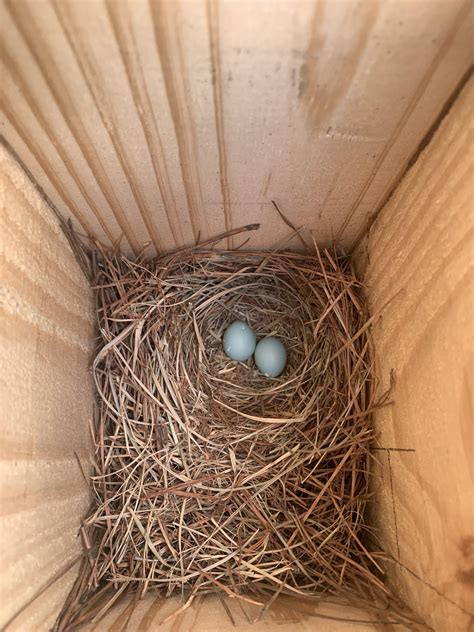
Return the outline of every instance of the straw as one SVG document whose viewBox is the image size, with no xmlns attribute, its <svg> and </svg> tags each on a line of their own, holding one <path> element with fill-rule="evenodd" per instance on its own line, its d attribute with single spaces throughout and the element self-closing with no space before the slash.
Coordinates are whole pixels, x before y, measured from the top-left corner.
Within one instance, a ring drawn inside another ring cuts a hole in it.
<svg viewBox="0 0 474 632">
<path fill-rule="evenodd" d="M 151 589 L 164 596 L 184 595 L 182 610 L 190 605 L 197 594 L 217 591 L 234 599 L 260 604 L 265 612 L 276 593 L 367 601 L 367 594 L 385 606 L 390 595 L 380 578 L 380 555 L 367 546 L 366 506 L 370 498 L 371 458 L 369 449 L 374 437 L 370 416 L 376 408 L 368 315 L 362 289 L 347 259 L 325 251 L 312 253 L 220 251 L 187 248 L 149 261 L 133 261 L 118 252 L 96 251 L 91 261 L 101 342 L 92 369 L 98 395 L 99 414 L 94 425 L 95 467 L 91 480 L 95 504 L 80 528 L 83 541 L 87 543 L 87 557 L 73 591 L 57 622 L 55 630 L 71 629 L 83 621 L 100 619 L 123 591 L 143 597 Z M 284 342 L 288 353 L 288 366 L 279 378 L 264 377 L 251 360 L 241 363 L 230 360 L 223 351 L 222 338 L 226 327 L 236 319 L 247 321 L 259 339 L 272 334 Z"/>
</svg>

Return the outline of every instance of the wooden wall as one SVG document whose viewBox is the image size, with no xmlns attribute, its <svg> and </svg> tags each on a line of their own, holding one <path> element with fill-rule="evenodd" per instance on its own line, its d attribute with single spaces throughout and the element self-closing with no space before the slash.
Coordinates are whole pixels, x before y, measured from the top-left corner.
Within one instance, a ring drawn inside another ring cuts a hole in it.
<svg viewBox="0 0 474 632">
<path fill-rule="evenodd" d="M 91 292 L 74 258 L 57 220 L 21 169 L 0 146 L 0 370 L 0 628 L 51 579 L 68 565 L 82 551 L 77 529 L 89 503 L 89 491 L 82 477 L 75 452 L 88 472 L 88 431 L 92 410 L 92 389 L 87 372 L 93 343 Z M 77 565 L 45 593 L 8 630 L 21 632 L 49 629 L 77 571 Z"/>
<path fill-rule="evenodd" d="M 150 240 L 158 251 L 194 241 L 244 223 L 260 221 L 264 228 L 253 236 L 249 247 L 272 246 L 287 235 L 287 227 L 276 219 L 272 198 L 295 224 L 311 227 L 319 243 L 341 236 L 349 247 L 365 229 L 367 217 L 383 203 L 433 121 L 471 62 L 471 3 L 466 0 L 292 0 L 218 0 L 127 1 L 4 0 L 1 7 L 2 134 L 65 217 L 72 216 L 81 229 L 109 243 L 120 238 L 131 253 Z M 380 374 L 385 387 L 393 368 L 395 405 L 376 416 L 381 435 L 381 464 L 377 519 L 384 539 L 395 559 L 390 579 L 403 596 L 437 631 L 469 630 L 473 598 L 472 395 L 474 346 L 472 322 L 473 259 L 472 150 L 469 142 L 472 83 L 382 212 L 370 235 L 367 276 L 374 313 L 393 297 L 376 332 Z M 86 426 L 92 406 L 86 371 L 92 344 L 91 304 L 87 286 L 53 217 L 24 174 L 2 149 L 1 253 L 3 308 L 1 360 L 3 364 L 0 535 L 2 539 L 0 624 L 81 549 L 75 533 L 88 497 L 72 452 L 87 458 Z M 17 630 L 47 628 L 70 579 L 53 588 L 19 620 Z"/>
<path fill-rule="evenodd" d="M 198 595 L 189 608 L 179 613 L 184 603 L 177 597 L 165 599 L 157 597 L 150 592 L 142 601 L 136 603 L 131 598 L 114 606 L 98 625 L 85 625 L 84 632 L 118 632 L 126 623 L 128 632 L 275 632 L 375 632 L 379 632 L 381 624 L 376 623 L 373 615 L 358 609 L 329 603 L 319 603 L 312 606 L 293 597 L 279 596 L 271 608 L 257 621 L 261 608 L 229 597 L 219 598 L 215 595 Z M 395 629 L 399 632 L 426 632 L 416 626 L 409 628 L 404 625 L 397 625 Z"/>
<path fill-rule="evenodd" d="M 472 78 L 438 131 L 380 215 L 370 234 L 368 249 L 369 260 L 366 275 L 373 314 L 382 309 L 382 317 L 375 330 L 375 343 L 383 389 L 389 387 L 391 371 L 393 376 L 392 405 L 380 411 L 375 418 L 381 446 L 388 448 L 377 453 L 381 462 L 375 507 L 376 523 L 385 545 L 396 560 L 389 569 L 390 580 L 406 601 L 437 632 L 472 632 L 474 624 L 474 298 L 474 149 L 472 144 L 474 84 Z"/>
<path fill-rule="evenodd" d="M 473 59 L 470 41 L 471 2 L 467 0 L 160 0 L 141 1 L 91 0 L 4 0 L 1 11 L 2 83 L 1 132 L 64 216 L 73 216 L 82 229 L 109 243 L 123 235 L 124 246 L 135 253 L 148 240 L 158 250 L 169 249 L 247 223 L 262 222 L 262 230 L 252 234 L 250 247 L 274 246 L 289 233 L 273 209 L 272 198 L 295 224 L 310 226 L 320 244 L 339 237 L 349 247 L 365 228 L 367 217 L 381 205 L 436 116 Z"/>
</svg>

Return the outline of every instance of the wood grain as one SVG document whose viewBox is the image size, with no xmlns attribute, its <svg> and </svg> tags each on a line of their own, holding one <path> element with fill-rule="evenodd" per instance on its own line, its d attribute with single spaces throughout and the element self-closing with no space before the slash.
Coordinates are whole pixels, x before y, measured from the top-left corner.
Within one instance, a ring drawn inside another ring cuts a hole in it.
<svg viewBox="0 0 474 632">
<path fill-rule="evenodd" d="M 225 630 L 239 632 L 270 632 L 276 629 L 280 632 L 313 632 L 320 629 L 326 632 L 374 632 L 382 628 L 370 614 L 358 609 L 334 604 L 322 603 L 312 606 L 293 597 L 278 597 L 273 607 L 257 622 L 254 622 L 262 608 L 247 603 L 243 604 L 227 597 L 220 599 L 215 595 L 198 596 L 188 609 L 168 620 L 183 604 L 178 598 L 163 599 L 150 594 L 137 604 L 129 600 L 114 607 L 100 623 L 85 626 L 86 632 L 120 632 L 128 621 L 127 630 L 139 632 L 219 632 Z M 396 629 L 400 632 L 408 632 L 408 628 L 397 624 Z"/>
<path fill-rule="evenodd" d="M 180 0 L 63 2 L 59 0 L 2 0 L 1 16 L 3 112 L 0 119 L 2 133 L 64 216 L 72 216 L 82 230 L 108 243 L 121 239 L 126 250 L 136 252 L 149 241 L 153 250 L 168 250 L 246 223 L 262 222 L 262 230 L 252 235 L 249 247 L 275 246 L 289 233 L 270 202 L 273 198 L 296 226 L 306 225 L 322 244 L 338 236 L 348 248 L 365 229 L 367 217 L 376 211 L 403 172 L 413 152 L 472 61 L 470 34 L 471 4 L 468 0 L 416 2 L 409 0 L 366 1 L 248 0 Z"/>
<path fill-rule="evenodd" d="M 3 1 L 1 7 L 2 133 L 65 217 L 72 216 L 79 228 L 106 243 L 120 241 L 133 254 L 149 241 L 154 250 L 167 250 L 245 223 L 263 222 L 249 245 L 270 247 L 286 237 L 287 228 L 276 216 L 270 200 L 274 199 L 294 224 L 309 226 L 321 244 L 338 235 L 350 247 L 399 178 L 417 146 L 472 60 L 470 3 L 462 0 L 340 2 L 195 0 L 116 2 Z M 471 111 L 474 89 L 471 83 L 380 215 L 369 237 L 367 278 L 374 313 L 392 299 L 376 331 L 380 375 L 385 388 L 393 368 L 395 404 L 377 415 L 381 445 L 395 450 L 380 452 L 381 468 L 374 519 L 394 560 L 389 581 L 435 630 L 468 630 L 472 624 L 474 535 L 473 488 L 473 240 Z M 74 535 L 89 498 L 73 456 L 74 449 L 85 462 L 88 451 L 86 427 L 93 400 L 86 372 L 93 339 L 90 294 L 54 218 L 20 168 L 1 150 L 2 364 L 7 367 L 2 382 L 1 502 L 0 525 L 2 544 L 0 621 L 6 621 L 37 589 L 81 549 Z M 279 604 L 269 620 L 252 629 L 309 630 L 321 622 L 326 630 L 371 629 L 370 625 L 315 619 Z M 198 603 L 168 626 L 170 630 L 222 630 L 230 625 L 221 602 Z M 17 630 L 47 629 L 70 584 L 72 572 L 18 619 Z M 166 630 L 160 623 L 176 604 L 147 600 L 131 612 L 131 629 Z M 123 608 L 111 612 L 105 629 L 122 629 Z M 320 614 L 348 617 L 348 611 L 330 608 Z M 250 629 L 242 614 L 236 629 Z"/>
<path fill-rule="evenodd" d="M 0 253 L 1 291 L 0 362 L 2 369 L 0 396 L 2 413 L 0 451 L 0 628 L 43 585 L 79 553 L 80 544 L 76 537 L 81 518 L 89 503 L 89 494 L 75 457 L 75 451 L 86 469 L 89 454 L 88 425 L 92 409 L 92 390 L 87 371 L 93 344 L 91 293 L 56 219 L 19 166 L 5 150 L 0 147 Z M 35 630 L 48 629 L 73 580 L 76 569 L 72 569 L 60 582 L 52 587 L 19 618 L 8 630 Z"/>
<path fill-rule="evenodd" d="M 382 388 L 388 388 L 391 371 L 395 381 L 392 394 L 394 404 L 377 413 L 376 421 L 382 447 L 396 447 L 394 451 L 379 452 L 381 463 L 374 516 L 384 542 L 395 559 L 389 573 L 390 580 L 410 606 L 438 632 L 457 630 L 461 632 L 472 630 L 474 618 L 474 438 L 473 434 L 474 332 L 474 154 L 472 142 L 474 83 L 471 79 L 430 143 L 420 156 L 380 215 L 370 234 L 366 277 L 373 314 L 382 309 L 382 318 L 375 331 L 375 338 Z"/>
</svg>

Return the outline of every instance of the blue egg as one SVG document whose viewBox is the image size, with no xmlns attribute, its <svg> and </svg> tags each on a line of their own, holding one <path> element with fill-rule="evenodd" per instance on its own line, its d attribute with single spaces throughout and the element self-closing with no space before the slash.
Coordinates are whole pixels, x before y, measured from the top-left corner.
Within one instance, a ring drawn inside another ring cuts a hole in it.
<svg viewBox="0 0 474 632">
<path fill-rule="evenodd" d="M 257 344 L 255 351 L 255 362 L 260 371 L 268 377 L 276 377 L 282 373 L 286 365 L 287 357 L 286 349 L 281 341 L 274 337 L 266 337 Z"/>
<path fill-rule="evenodd" d="M 253 331 L 245 322 L 239 320 L 233 322 L 226 330 L 223 337 L 223 344 L 224 350 L 227 356 L 234 360 L 240 361 L 244 361 L 251 357 L 255 350 L 256 342 L 256 337 Z"/>
</svg>

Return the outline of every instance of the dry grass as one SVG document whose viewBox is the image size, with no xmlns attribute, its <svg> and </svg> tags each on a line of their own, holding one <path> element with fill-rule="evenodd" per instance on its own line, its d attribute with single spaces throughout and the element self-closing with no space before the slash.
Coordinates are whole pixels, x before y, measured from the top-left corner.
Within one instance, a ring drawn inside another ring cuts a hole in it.
<svg viewBox="0 0 474 632">
<path fill-rule="evenodd" d="M 377 556 L 364 545 L 370 529 L 365 520 L 370 478 L 371 413 L 376 406 L 367 309 L 349 261 L 329 254 L 257 253 L 200 249 L 187 249 L 149 261 L 133 262 L 118 253 L 101 252 L 92 257 L 101 343 L 92 368 L 99 399 L 99 411 L 92 431 L 95 448 L 95 469 L 92 479 L 94 505 L 80 528 L 88 558 L 57 622 L 56 630 L 70 629 L 83 621 L 100 618 L 121 594 L 132 590 L 138 599 L 151 589 L 163 595 L 183 594 L 185 608 L 199 592 L 217 591 L 267 608 L 271 594 L 341 596 L 354 601 L 383 601 L 388 594 L 378 574 Z M 288 366 L 281 376 L 270 380 L 257 371 L 252 360 L 242 364 L 231 361 L 222 351 L 222 331 L 235 319 L 247 320 L 259 337 L 275 335 L 283 340 L 288 351 Z"/>
</svg>

